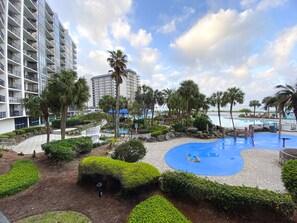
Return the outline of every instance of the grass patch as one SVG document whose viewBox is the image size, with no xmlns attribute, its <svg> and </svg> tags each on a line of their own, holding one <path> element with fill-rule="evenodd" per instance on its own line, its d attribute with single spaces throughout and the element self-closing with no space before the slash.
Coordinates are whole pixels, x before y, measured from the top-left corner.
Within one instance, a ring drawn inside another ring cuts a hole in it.
<svg viewBox="0 0 297 223">
<path fill-rule="evenodd" d="M 53 223 L 57 222 L 66 223 L 92 223 L 91 219 L 90 219 L 86 216 L 80 213 L 71 211 L 54 211 L 50 212 L 46 212 L 42 214 L 31 216 L 27 218 L 18 221 L 15 223 Z"/>
<path fill-rule="evenodd" d="M 14 162 L 10 171 L 2 175 L 0 175 L 0 198 L 1 198 L 15 194 L 20 191 L 24 190 L 35 184 L 38 181 L 40 173 L 39 172 L 33 161 L 29 160 L 21 160 Z"/>
</svg>

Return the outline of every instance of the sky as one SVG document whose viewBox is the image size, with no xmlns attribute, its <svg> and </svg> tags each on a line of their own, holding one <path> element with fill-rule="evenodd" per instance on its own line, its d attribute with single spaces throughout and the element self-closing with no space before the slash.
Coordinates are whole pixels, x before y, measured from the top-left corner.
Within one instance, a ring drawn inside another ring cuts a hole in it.
<svg viewBox="0 0 297 223">
<path fill-rule="evenodd" d="M 297 0 L 291 0 L 161 0 L 73 0 L 69 1 L 53 0 L 47 0 L 60 19 L 65 28 L 69 29 L 71 35 L 77 45 L 78 53 L 78 75 L 89 77 L 106 73 L 110 70 L 106 60 L 109 55 L 107 51 L 121 49 L 128 57 L 128 68 L 135 70 L 140 75 L 141 83 L 160 90 L 167 88 L 177 89 L 182 81 L 189 79 L 194 80 L 198 85 L 200 92 L 208 96 L 217 91 L 225 91 L 231 87 L 239 87 L 245 94 L 245 101 L 242 107 L 248 107 L 249 101 L 254 100 L 262 101 L 265 96 L 273 95 L 276 91 L 274 87 L 279 84 L 297 84 Z"/>
</svg>

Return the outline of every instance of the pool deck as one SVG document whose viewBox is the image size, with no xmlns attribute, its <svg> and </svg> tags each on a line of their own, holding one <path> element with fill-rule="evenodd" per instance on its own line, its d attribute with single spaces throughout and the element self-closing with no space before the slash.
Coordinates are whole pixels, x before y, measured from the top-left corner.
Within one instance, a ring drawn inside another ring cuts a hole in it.
<svg viewBox="0 0 297 223">
<path fill-rule="evenodd" d="M 237 186 L 246 186 L 257 187 L 262 189 L 266 189 L 278 192 L 287 192 L 281 180 L 281 166 L 278 162 L 279 156 L 279 151 L 258 148 L 256 149 L 248 149 L 241 152 L 244 162 L 244 166 L 242 170 L 238 173 L 233 175 L 227 176 L 201 176 L 213 181 L 220 183 Z M 146 155 L 142 161 L 149 163 L 157 168 L 161 172 L 168 170 L 174 170 L 167 165 L 164 159 L 164 155 L 171 149 L 176 146 L 187 143 L 193 142 L 206 143 L 215 141 L 217 140 L 211 140 L 188 138 L 178 138 L 171 140 L 162 142 L 148 143 L 144 143 L 148 151 Z M 296 133 L 284 132 L 285 134 L 289 134 L 296 135 Z"/>
</svg>

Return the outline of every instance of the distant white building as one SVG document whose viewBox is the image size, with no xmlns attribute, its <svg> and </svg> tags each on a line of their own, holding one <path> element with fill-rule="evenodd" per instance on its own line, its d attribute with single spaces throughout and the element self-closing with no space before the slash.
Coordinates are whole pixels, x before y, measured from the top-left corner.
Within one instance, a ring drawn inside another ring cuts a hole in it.
<svg viewBox="0 0 297 223">
<path fill-rule="evenodd" d="M 98 106 L 99 102 L 99 101 L 103 96 L 108 95 L 115 97 L 116 95 L 116 89 L 115 80 L 111 78 L 111 73 L 107 73 L 109 74 L 106 74 L 95 76 L 91 79 L 92 83 L 92 87 L 93 105 L 94 107 Z M 135 100 L 135 93 L 137 90 L 138 85 L 139 87 L 139 76 L 135 71 L 128 69 L 127 70 L 127 77 L 123 77 L 123 82 L 120 86 L 120 95 L 125 97 L 133 101 Z"/>
</svg>

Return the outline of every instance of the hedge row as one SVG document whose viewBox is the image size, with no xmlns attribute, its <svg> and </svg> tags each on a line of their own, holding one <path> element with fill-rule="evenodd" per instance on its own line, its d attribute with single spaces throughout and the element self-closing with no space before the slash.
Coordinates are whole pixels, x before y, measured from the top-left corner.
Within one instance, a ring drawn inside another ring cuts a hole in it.
<svg viewBox="0 0 297 223">
<path fill-rule="evenodd" d="M 70 161 L 74 159 L 76 155 L 83 153 L 88 153 L 92 150 L 93 146 L 92 141 L 90 137 L 81 137 L 77 138 L 72 138 L 61 140 L 54 141 L 40 145 L 45 152 L 45 154 L 54 159 L 58 161 Z"/>
<path fill-rule="evenodd" d="M 8 139 L 13 138 L 17 135 L 23 135 L 29 133 L 37 133 L 44 132 L 44 133 L 46 132 L 46 128 L 42 126 L 36 126 L 34 127 L 29 127 L 23 128 L 16 130 L 15 130 L 12 132 L 10 132 L 4 133 L 0 135 L 0 139 Z"/>
<path fill-rule="evenodd" d="M 147 223 L 156 223 L 154 222 L 163 223 L 168 223 L 166 222 L 175 223 L 189 223 L 190 221 L 179 211 L 168 201 L 166 199 L 159 195 L 155 195 L 142 202 L 135 207 L 132 211 L 129 216 L 128 223 L 140 223 L 138 222 Z"/>
<path fill-rule="evenodd" d="M 30 160 L 21 160 L 14 162 L 10 171 L 2 175 L 0 175 L 0 198 L 11 195 L 15 194 L 20 191 L 24 190 L 35 184 L 38 180 L 40 175 L 38 170 L 34 163 Z"/>
<path fill-rule="evenodd" d="M 294 160 L 289 160 L 284 163 L 282 170 L 282 180 L 286 188 L 296 200 L 297 202 L 297 161 L 296 159 Z"/>
<path fill-rule="evenodd" d="M 73 127 L 78 125 L 89 124 L 90 122 L 89 120 L 83 121 L 81 119 L 71 118 L 66 120 L 66 127 L 68 128 Z M 61 120 L 59 119 L 57 119 L 52 121 L 52 127 L 55 128 L 60 128 L 61 126 Z"/>
<path fill-rule="evenodd" d="M 87 177 L 96 176 L 100 175 L 101 176 L 110 176 L 120 181 L 121 185 L 124 190 L 130 191 L 143 186 L 155 183 L 158 181 L 158 177 L 160 176 L 160 172 L 154 167 L 149 164 L 140 162 L 138 163 L 130 163 L 105 157 L 99 157 L 91 156 L 83 159 L 79 166 L 78 171 L 79 169 L 78 182 L 83 183 Z"/>
<path fill-rule="evenodd" d="M 271 211 L 282 216 L 289 217 L 294 213 L 294 203 L 290 195 L 284 194 L 279 194 L 271 191 L 248 187 L 240 186 L 234 186 L 224 185 L 201 178 L 199 178 L 192 174 L 181 172 L 166 172 L 160 177 L 161 190 L 174 196 L 187 200 L 191 200 L 195 202 L 204 201 L 210 202 L 215 206 L 229 212 L 247 211 L 260 208 Z"/>
</svg>

